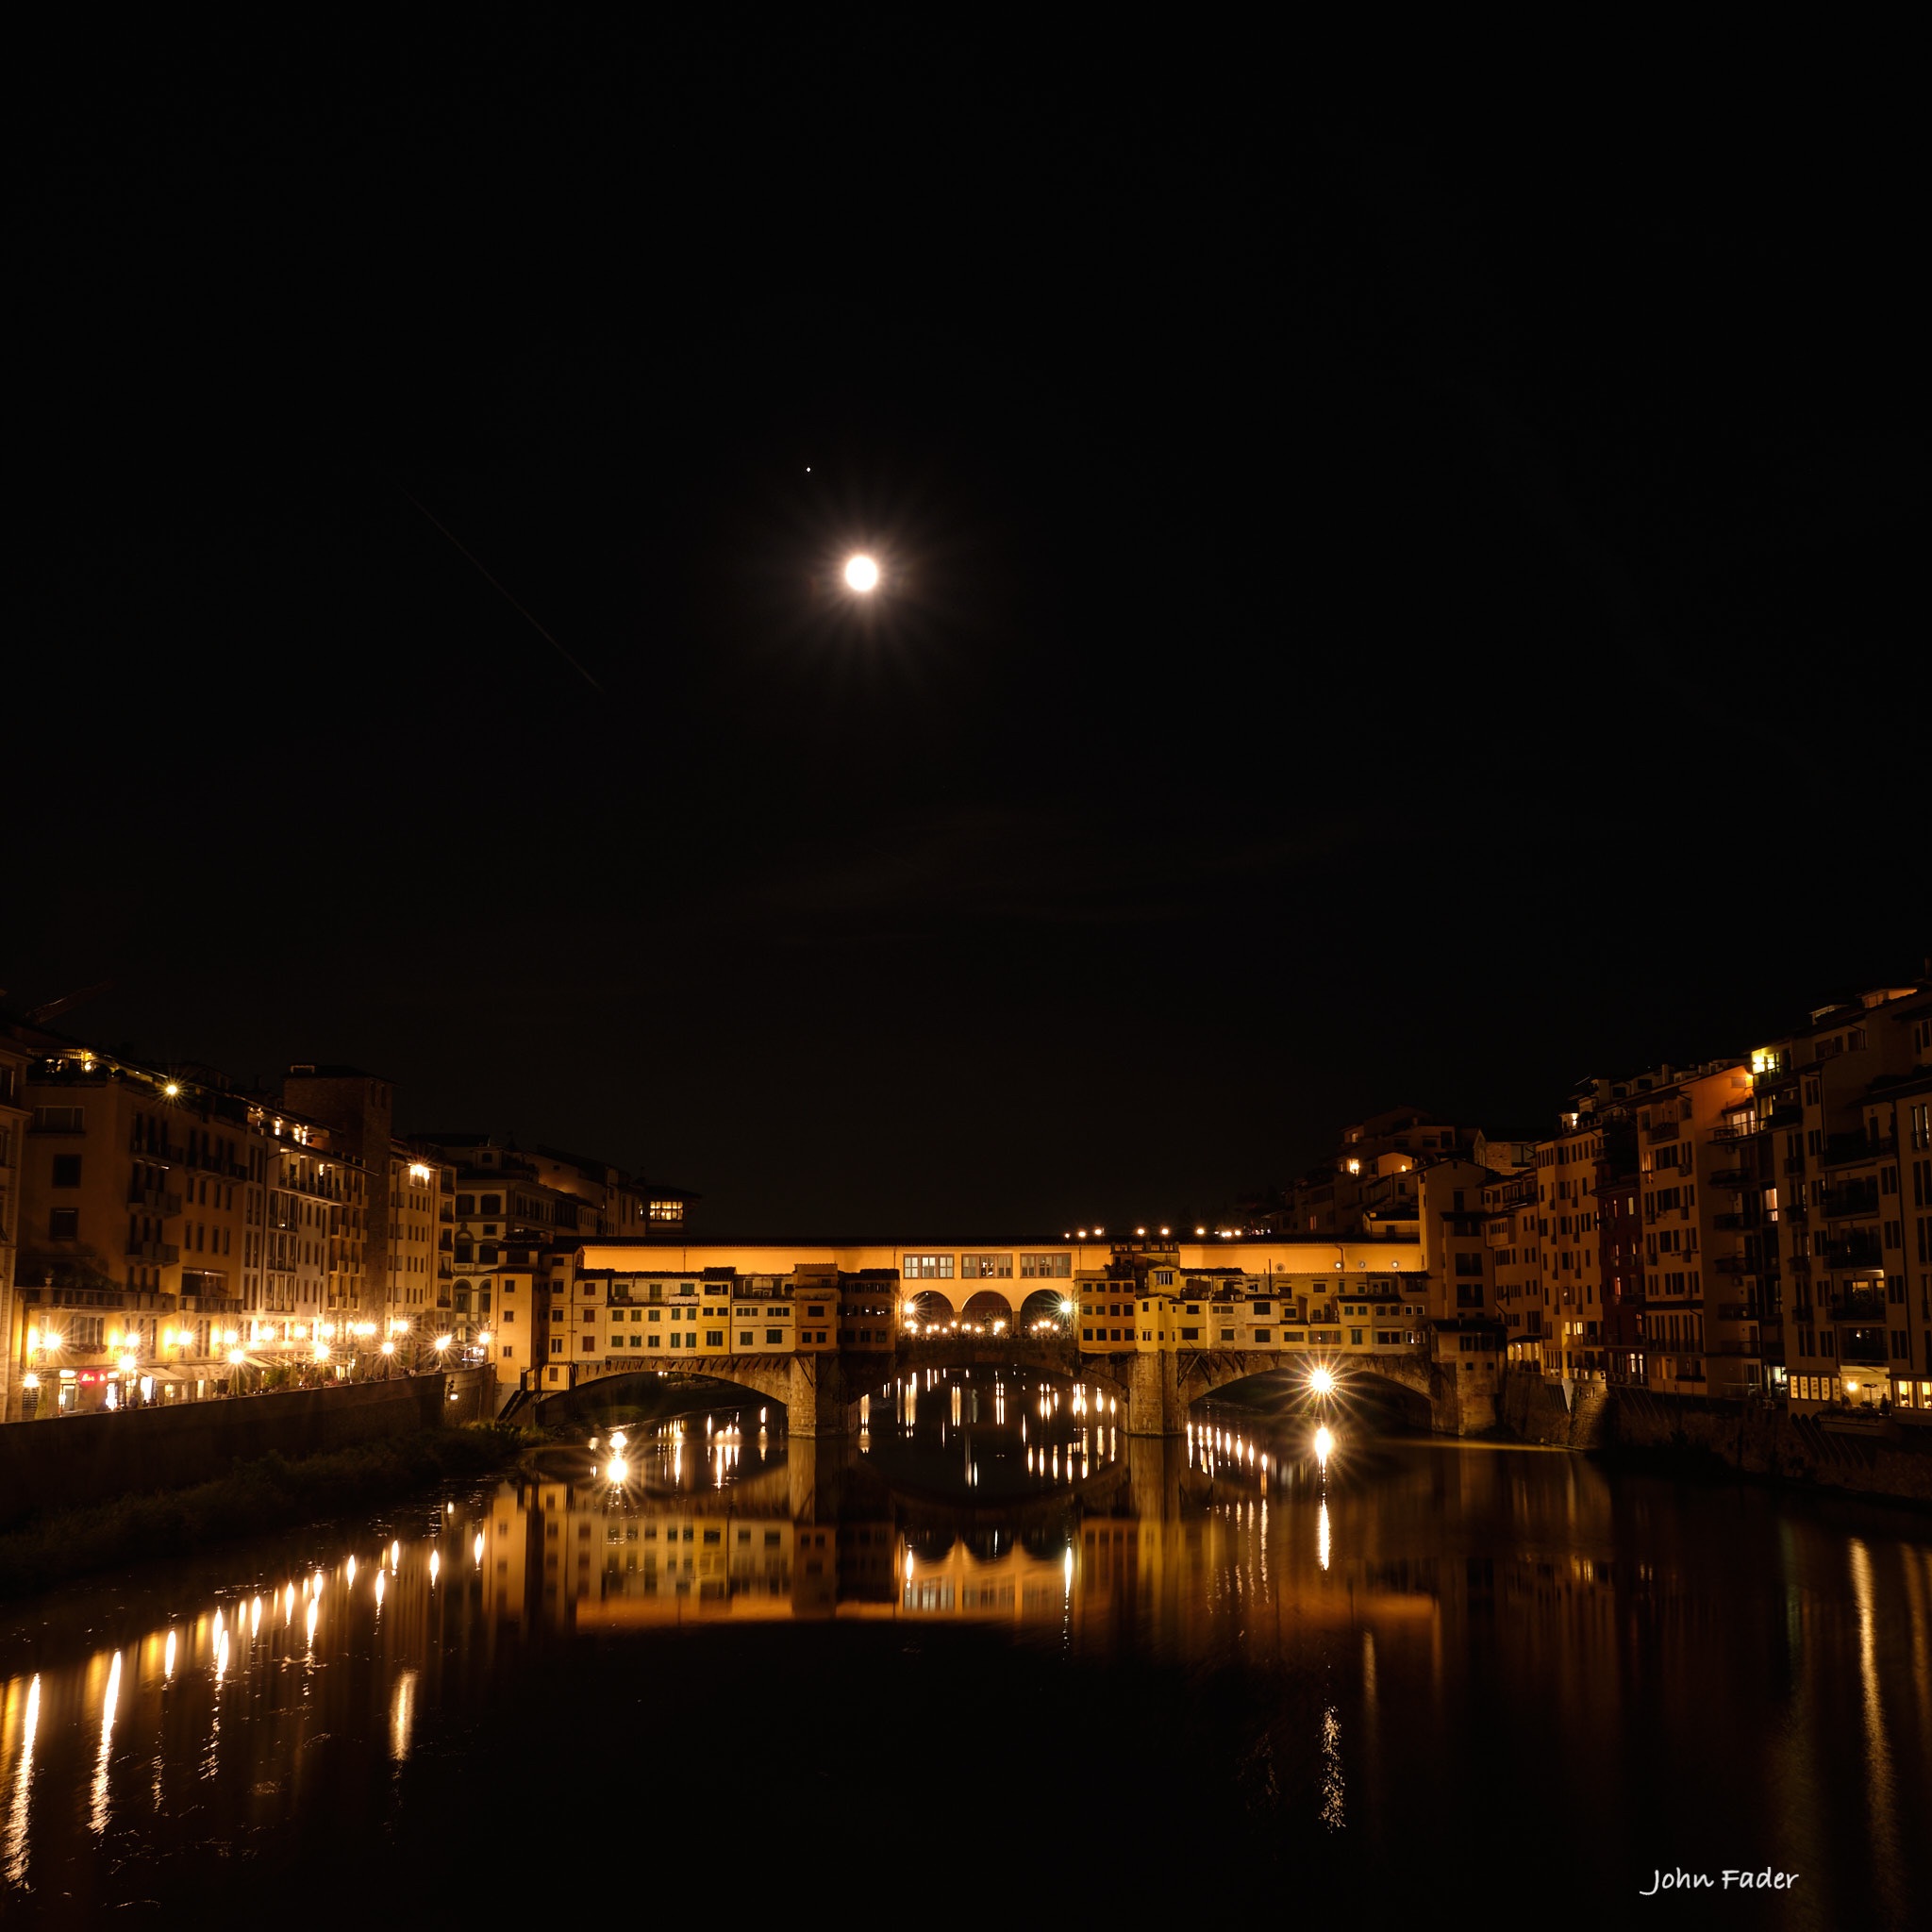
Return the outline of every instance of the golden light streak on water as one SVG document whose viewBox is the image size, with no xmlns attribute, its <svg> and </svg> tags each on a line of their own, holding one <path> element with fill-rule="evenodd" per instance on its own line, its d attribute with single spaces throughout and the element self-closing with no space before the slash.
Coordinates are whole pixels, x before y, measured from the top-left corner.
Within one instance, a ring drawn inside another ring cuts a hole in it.
<svg viewBox="0 0 1932 1932">
<path fill-rule="evenodd" d="M 1336 1709 L 1331 1706 L 1324 1713 L 1321 1735 L 1324 1764 L 1320 1822 L 1331 1831 L 1340 1831 L 1345 1824 L 1344 1808 L 1345 1786 L 1341 1751 L 1341 1728 Z"/>
<path fill-rule="evenodd" d="M 24 1720 L 21 1754 L 15 1774 L 13 1797 L 9 1814 L 7 1845 L 7 1869 L 8 1879 L 17 1885 L 25 1875 L 28 1859 L 29 1800 L 42 1680 L 36 1673 L 28 1690 Z"/>
<path fill-rule="evenodd" d="M 1896 1901 L 1902 1895 L 1894 1783 L 1890 1747 L 1885 1733 L 1883 1702 L 1878 1670 L 1875 1602 L 1871 1557 L 1862 1538 L 1849 1539 L 1850 1570 L 1858 1626 L 1858 1658 L 1867 1744 L 1866 1758 L 1868 1798 L 1874 1859 L 1879 1868 L 1882 1892 Z"/>
<path fill-rule="evenodd" d="M 105 1832 L 108 1816 L 108 1772 L 112 1732 L 118 1700 L 122 1667 L 122 1653 L 117 1649 L 110 1664 L 103 1703 L 101 1733 L 92 1790 L 91 1824 L 97 1836 Z"/>
<path fill-rule="evenodd" d="M 398 1764 L 408 1757 L 412 1740 L 415 1687 L 417 1673 L 411 1669 L 399 1674 L 391 1699 L 390 1720 L 390 1747 L 391 1757 Z"/>
</svg>

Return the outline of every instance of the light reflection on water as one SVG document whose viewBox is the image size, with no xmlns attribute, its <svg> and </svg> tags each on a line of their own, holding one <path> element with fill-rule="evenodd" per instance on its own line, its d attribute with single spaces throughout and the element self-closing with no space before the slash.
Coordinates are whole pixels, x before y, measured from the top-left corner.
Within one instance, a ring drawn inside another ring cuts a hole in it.
<svg viewBox="0 0 1932 1932">
<path fill-rule="evenodd" d="M 1921 1820 L 1932 1811 L 1932 1537 L 1897 1523 L 1857 1533 L 1762 1491 L 1704 1491 L 1605 1474 L 1571 1457 L 1472 1445 L 1354 1443 L 1345 1425 L 1318 1455 L 1309 1424 L 1201 1414 L 1180 1442 L 1128 1440 L 1093 1391 L 925 1371 L 879 1391 L 861 1439 L 846 1445 L 791 1441 L 756 1408 L 711 1413 L 545 1453 L 533 1473 L 339 1536 L 320 1531 L 294 1559 L 246 1551 L 31 1606 L 0 1650 L 0 1866 L 16 1899 L 135 1897 L 184 1846 L 244 1862 L 305 1833 L 373 1842 L 392 1826 L 429 1743 L 475 1755 L 480 1777 L 520 1774 L 489 1762 L 491 1703 L 536 1667 L 581 1669 L 591 1707 L 611 1688 L 610 1645 L 768 1625 L 954 1626 L 1094 1667 L 1184 1667 L 1193 1683 L 1241 1682 L 1262 1803 L 1337 1844 L 1395 1845 L 1427 1815 L 1478 1822 L 1511 1796 L 1511 1826 L 1564 1846 L 1590 1818 L 1572 1862 L 1607 1885 L 1657 1861 L 1809 1865 L 1863 1900 L 1880 1924 L 1928 1878 Z M 1649 1785 L 1683 1790 L 1681 1814 L 1715 1801 L 1727 1842 L 1700 1851 Z M 1789 1902 L 1767 1910 L 1771 1923 L 1807 1923 Z"/>
</svg>

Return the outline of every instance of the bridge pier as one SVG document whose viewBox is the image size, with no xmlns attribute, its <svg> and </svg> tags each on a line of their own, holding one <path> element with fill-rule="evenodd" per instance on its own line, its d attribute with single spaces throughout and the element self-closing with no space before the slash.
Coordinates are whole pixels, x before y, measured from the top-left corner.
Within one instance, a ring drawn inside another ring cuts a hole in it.
<svg viewBox="0 0 1932 1932">
<path fill-rule="evenodd" d="M 1180 1391 L 1177 1357 L 1165 1349 L 1158 1353 L 1138 1352 L 1131 1357 L 1128 1372 L 1127 1434 L 1131 1437 L 1172 1437 L 1185 1434 L 1189 1409 Z"/>
<path fill-rule="evenodd" d="M 1187 1466 L 1184 1447 L 1169 1438 L 1130 1438 L 1127 1445 L 1129 1492 L 1133 1516 L 1143 1522 L 1171 1522 L 1179 1518 L 1183 1472 Z"/>
<path fill-rule="evenodd" d="M 846 1435 L 850 1425 L 844 1376 L 840 1357 L 833 1354 L 799 1355 L 791 1357 L 788 1386 L 784 1398 L 787 1411 L 787 1429 L 790 1436 L 817 1438 Z"/>
</svg>

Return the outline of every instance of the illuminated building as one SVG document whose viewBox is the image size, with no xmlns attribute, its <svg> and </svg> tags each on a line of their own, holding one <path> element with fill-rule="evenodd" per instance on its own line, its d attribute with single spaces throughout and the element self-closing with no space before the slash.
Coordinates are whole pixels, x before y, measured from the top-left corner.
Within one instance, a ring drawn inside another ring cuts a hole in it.
<svg viewBox="0 0 1932 1932">
<path fill-rule="evenodd" d="M 443 1160 L 432 1158 L 392 1139 L 388 1157 L 388 1217 L 385 1286 L 379 1313 L 386 1334 L 423 1334 L 451 1307 L 454 1270 L 454 1168 Z"/>
<path fill-rule="evenodd" d="M 14 1044 L 27 1050 L 20 1088 L 30 1112 L 22 1148 L 19 1262 L 7 1339 L 13 1414 L 22 1411 L 20 1377 L 37 1374 L 41 1407 L 69 1409 L 199 1397 L 225 1391 L 237 1373 L 272 1367 L 326 1314 L 359 1263 L 360 1168 L 327 1150 L 327 1130 L 286 1114 L 202 1068 L 164 1071 L 22 1027 Z"/>
<path fill-rule="evenodd" d="M 1123 1245 L 1120 1258 L 1106 1271 L 1084 1271 L 1076 1282 L 1078 1340 L 1083 1354 L 1194 1350 L 1253 1351 L 1315 1351 L 1326 1355 L 1413 1350 L 1421 1343 L 1425 1308 L 1413 1244 L 1262 1239 L 1241 1243 L 1239 1265 L 1227 1265 L 1228 1247 Z"/>
<path fill-rule="evenodd" d="M 14 1332 L 16 1250 L 22 1207 L 21 1166 L 31 1112 L 24 1098 L 29 1057 L 25 1049 L 0 1032 L 0 1421 L 14 1419 L 18 1415 L 19 1379 L 25 1371 L 9 1341 Z"/>
<path fill-rule="evenodd" d="M 1420 1108 L 1403 1108 L 1386 1110 L 1344 1129 L 1336 1155 L 1290 1187 L 1277 1232 L 1340 1235 L 1414 1233 L 1418 1206 L 1415 1172 L 1426 1163 L 1452 1156 L 1474 1154 L 1480 1136 L 1476 1129 L 1451 1124 Z"/>
<path fill-rule="evenodd" d="M 1532 1160 L 1519 1171 L 1491 1174 L 1482 1186 L 1482 1200 L 1489 1271 L 1496 1310 L 1503 1326 L 1506 1359 L 1509 1366 L 1542 1372 L 1548 1317 L 1540 1256 L 1538 1188 L 1534 1143 L 1527 1149 Z"/>
<path fill-rule="evenodd" d="M 1733 1241 L 1735 1276 L 1763 1320 L 1769 1374 L 1799 1414 L 1839 1405 L 1861 1409 L 1886 1406 L 1916 1417 L 1932 1411 L 1932 988 L 1886 988 L 1811 1011 L 1807 1027 L 1753 1051 L 1745 1066 L 1751 1093 L 1724 1117 L 1724 1165 L 1714 1180 Z"/>
<path fill-rule="evenodd" d="M 434 1133 L 411 1138 L 408 1144 L 420 1158 L 448 1172 L 451 1185 L 442 1197 L 451 1211 L 440 1226 L 451 1239 L 440 1252 L 450 1265 L 450 1330 L 462 1343 L 486 1348 L 501 1380 L 513 1379 L 551 1354 L 546 1344 L 532 1349 L 531 1335 L 549 1325 L 548 1264 L 551 1251 L 582 1237 L 643 1238 L 654 1230 L 681 1228 L 693 1197 L 686 1191 L 644 1182 L 604 1161 L 541 1145 L 524 1149 L 511 1136 Z"/>
<path fill-rule="evenodd" d="M 1420 1166 L 1416 1177 L 1431 1360 L 1457 1384 L 1466 1426 L 1481 1426 L 1482 1405 L 1488 1404 L 1491 1421 L 1505 1357 L 1507 1330 L 1497 1309 L 1491 1279 L 1484 1191 L 1491 1172 L 1461 1155 L 1446 1155 Z"/>
<path fill-rule="evenodd" d="M 336 1174 L 339 1214 L 334 1217 L 337 1243 L 328 1253 L 327 1307 L 342 1319 L 364 1321 L 379 1318 L 389 1299 L 391 1231 L 394 1219 L 384 1197 L 392 1150 L 393 1086 L 385 1078 L 350 1066 L 297 1063 L 288 1067 L 281 1098 L 291 1112 L 328 1128 L 328 1145 L 342 1162 Z"/>
<path fill-rule="evenodd" d="M 1552 1378 L 1603 1375 L 1604 1290 L 1601 1275 L 1601 1231 L 1597 1185 L 1604 1156 L 1606 1125 L 1592 1113 L 1574 1108 L 1562 1116 L 1562 1132 L 1535 1145 L 1533 1157 L 1537 1223 L 1535 1248 L 1543 1335 L 1541 1368 Z"/>
</svg>

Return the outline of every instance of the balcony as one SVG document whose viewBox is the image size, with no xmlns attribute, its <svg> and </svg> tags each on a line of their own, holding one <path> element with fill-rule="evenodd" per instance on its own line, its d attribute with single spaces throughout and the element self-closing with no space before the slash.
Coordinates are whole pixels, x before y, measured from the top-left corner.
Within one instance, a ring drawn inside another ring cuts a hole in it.
<svg viewBox="0 0 1932 1932">
<path fill-rule="evenodd" d="M 1865 1367 L 1884 1367 L 1890 1362 L 1885 1331 L 1881 1329 L 1854 1329 L 1840 1336 L 1839 1357 L 1840 1364 Z"/>
<path fill-rule="evenodd" d="M 125 1251 L 126 1258 L 156 1263 L 162 1266 L 172 1266 L 179 1261 L 179 1247 L 175 1244 L 156 1241 L 129 1241 Z"/>
<path fill-rule="evenodd" d="M 1717 1319 L 1731 1322 L 1757 1321 L 1760 1319 L 1759 1305 L 1756 1299 L 1743 1302 L 1716 1305 L 1713 1311 Z"/>
<path fill-rule="evenodd" d="M 1759 1225 L 1758 1217 L 1739 1212 L 1724 1212 L 1713 1217 L 1713 1225 L 1720 1230 L 1736 1232 Z"/>
<path fill-rule="evenodd" d="M 1847 1241 L 1826 1243 L 1824 1259 L 1833 1270 L 1875 1271 L 1882 1269 L 1882 1250 L 1877 1241 Z"/>
<path fill-rule="evenodd" d="M 242 1301 L 239 1296 L 190 1293 L 178 1297 L 181 1312 L 225 1318 L 230 1321 L 239 1320 L 244 1312 Z"/>
<path fill-rule="evenodd" d="M 1677 1141 L 1680 1137 L 1682 1124 L 1676 1120 L 1657 1124 L 1646 1129 L 1644 1138 L 1647 1144 L 1659 1144 Z"/>
<path fill-rule="evenodd" d="M 1895 1134 L 1874 1138 L 1859 1133 L 1835 1134 L 1828 1137 L 1823 1164 L 1829 1166 L 1841 1165 L 1890 1155 L 1897 1152 L 1897 1141 Z"/>
<path fill-rule="evenodd" d="M 1710 1176 L 1710 1185 L 1719 1188 L 1736 1191 L 1747 1189 L 1757 1185 L 1758 1177 L 1755 1169 L 1742 1166 L 1732 1166 L 1714 1172 Z"/>
<path fill-rule="evenodd" d="M 1756 1262 L 1746 1257 L 1734 1255 L 1712 1257 L 1707 1264 L 1715 1273 L 1731 1275 L 1754 1275 L 1758 1272 Z M 1694 1255 L 1682 1258 L 1695 1259 Z"/>
<path fill-rule="evenodd" d="M 181 1193 L 159 1188 L 145 1188 L 130 1184 L 126 1201 L 129 1207 L 158 1214 L 165 1219 L 181 1214 L 183 1208 Z"/>
<path fill-rule="evenodd" d="M 1877 1321 L 1886 1319 L 1887 1303 L 1881 1290 L 1872 1289 L 1845 1289 L 1833 1297 L 1830 1304 L 1831 1319 L 1835 1322 Z"/>
<path fill-rule="evenodd" d="M 1878 1192 L 1875 1186 L 1871 1188 L 1835 1188 L 1825 1190 L 1819 1204 L 1822 1211 L 1828 1219 L 1858 1219 L 1876 1218 L 1880 1212 Z"/>
</svg>

